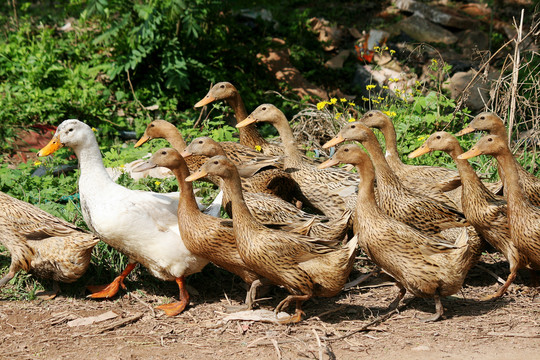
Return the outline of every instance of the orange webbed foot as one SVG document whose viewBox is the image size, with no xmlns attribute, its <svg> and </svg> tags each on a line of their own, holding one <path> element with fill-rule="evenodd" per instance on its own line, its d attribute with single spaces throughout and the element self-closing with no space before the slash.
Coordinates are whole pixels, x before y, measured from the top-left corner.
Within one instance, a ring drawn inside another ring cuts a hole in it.
<svg viewBox="0 0 540 360">
<path fill-rule="evenodd" d="M 86 297 L 95 299 L 104 298 L 110 298 L 114 296 L 118 293 L 120 287 L 127 289 L 122 280 L 115 279 L 113 282 L 108 285 L 90 285 L 86 288 L 93 293 Z"/>
<path fill-rule="evenodd" d="M 280 324 L 287 324 L 296 323 L 300 322 L 305 314 L 302 310 L 297 309 L 294 315 L 290 316 L 290 317 L 279 321 Z"/>
<path fill-rule="evenodd" d="M 186 307 L 187 307 L 188 303 L 184 301 L 181 301 L 177 302 L 161 305 L 155 308 L 158 309 L 163 310 L 167 316 L 175 316 L 183 312 Z"/>
</svg>

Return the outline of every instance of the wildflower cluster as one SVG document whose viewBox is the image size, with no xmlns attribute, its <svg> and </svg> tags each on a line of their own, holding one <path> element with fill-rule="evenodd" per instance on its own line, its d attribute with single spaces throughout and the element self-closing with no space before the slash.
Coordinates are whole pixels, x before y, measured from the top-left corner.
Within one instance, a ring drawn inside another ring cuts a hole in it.
<svg viewBox="0 0 540 360">
<path fill-rule="evenodd" d="M 316 104 L 317 110 L 322 111 L 326 111 L 332 114 L 333 118 L 336 120 L 344 120 L 349 122 L 356 121 L 356 120 L 350 112 L 356 107 L 355 103 L 344 98 L 336 99 L 338 98 L 331 98 L 330 101 L 322 101 Z"/>
</svg>

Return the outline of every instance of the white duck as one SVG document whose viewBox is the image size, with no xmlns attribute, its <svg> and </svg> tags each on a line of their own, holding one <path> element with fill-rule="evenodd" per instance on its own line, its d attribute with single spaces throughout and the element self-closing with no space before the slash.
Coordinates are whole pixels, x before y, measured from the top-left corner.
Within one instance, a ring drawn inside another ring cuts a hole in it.
<svg viewBox="0 0 540 360">
<path fill-rule="evenodd" d="M 179 234 L 177 215 L 179 197 L 177 193 L 167 194 L 131 190 L 117 184 L 109 177 L 104 166 L 98 144 L 91 128 L 79 120 L 71 119 L 61 122 L 53 138 L 44 148 L 39 151 L 38 156 L 46 156 L 65 146 L 70 147 L 78 157 L 80 171 L 79 186 L 81 206 L 84 219 L 92 231 L 108 244 L 129 257 L 129 263 L 125 270 L 108 286 L 90 287 L 92 298 L 108 298 L 114 296 L 121 286 L 125 288 L 123 281 L 138 263 L 146 267 L 152 275 L 163 280 L 176 281 L 180 290 L 180 302 L 158 306 L 170 317 L 182 312 L 189 302 L 189 295 L 185 287 L 185 276 L 199 272 L 209 261 L 190 253 L 185 246 Z"/>
</svg>

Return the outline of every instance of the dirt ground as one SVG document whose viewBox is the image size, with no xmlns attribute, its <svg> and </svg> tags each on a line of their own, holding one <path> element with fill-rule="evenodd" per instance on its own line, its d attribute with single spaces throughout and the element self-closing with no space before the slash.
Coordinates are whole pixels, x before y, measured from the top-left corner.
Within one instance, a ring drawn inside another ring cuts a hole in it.
<svg viewBox="0 0 540 360">
<path fill-rule="evenodd" d="M 157 290 L 139 281 L 126 281 L 129 292 L 123 291 L 116 299 L 99 301 L 84 298 L 84 284 L 80 285 L 80 295 L 60 295 L 53 300 L 15 301 L 0 300 L 0 359 L 69 359 L 80 358 L 117 359 L 198 359 L 218 356 L 225 359 L 390 359 L 398 357 L 404 359 L 540 359 L 540 295 L 537 290 L 528 287 L 528 273 L 523 271 L 503 299 L 484 302 L 478 299 L 495 291 L 498 285 L 494 277 L 476 266 L 471 271 L 461 292 L 444 300 L 445 319 L 435 323 L 423 323 L 418 318 L 434 312 L 434 301 L 406 297 L 400 311 L 388 315 L 386 308 L 397 293 L 398 289 L 377 275 L 331 299 L 320 298 L 308 301 L 304 307 L 307 317 L 300 324 L 288 325 L 249 321 L 224 321 L 227 304 L 240 305 L 245 294 L 240 279 L 209 269 L 190 280 L 191 306 L 177 317 L 169 318 L 153 307 L 172 300 L 177 292 L 172 283 Z M 487 254 L 479 265 L 502 276 L 507 274 L 507 264 Z M 271 298 L 261 302 L 261 309 L 271 310 L 286 294 L 282 289 L 274 289 L 267 296 Z M 91 324 L 74 326 L 79 322 L 105 313 L 115 318 Z M 369 270 L 367 266 L 353 273 L 354 278 Z M 376 319 L 383 320 L 366 327 Z"/>
</svg>

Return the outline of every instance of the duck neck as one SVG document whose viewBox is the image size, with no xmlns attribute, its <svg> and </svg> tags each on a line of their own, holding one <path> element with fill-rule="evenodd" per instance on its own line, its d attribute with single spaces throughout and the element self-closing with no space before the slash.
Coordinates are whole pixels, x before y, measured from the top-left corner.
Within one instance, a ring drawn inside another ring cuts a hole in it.
<svg viewBox="0 0 540 360">
<path fill-rule="evenodd" d="M 503 139 L 508 142 L 508 138 L 506 129 L 503 122 L 502 121 L 497 121 L 493 122 L 490 132 L 491 135 L 495 135 Z"/>
<path fill-rule="evenodd" d="M 382 149 L 375 136 L 372 132 L 366 141 L 363 141 L 362 144 L 370 154 L 372 162 L 374 166 L 378 181 L 393 182 L 397 184 L 402 184 L 390 167 L 382 151 Z"/>
<path fill-rule="evenodd" d="M 463 186 L 466 187 L 472 185 L 485 187 L 481 181 L 471 165 L 468 160 L 462 159 L 458 159 L 458 156 L 462 154 L 463 150 L 456 140 L 452 145 L 451 149 L 447 152 L 452 158 L 456 164 Z"/>
<path fill-rule="evenodd" d="M 360 179 L 358 186 L 358 196 L 356 204 L 356 214 L 369 215 L 373 214 L 379 211 L 375 197 L 374 188 L 375 173 L 370 159 L 366 157 L 366 160 L 354 165 L 358 172 Z"/>
<path fill-rule="evenodd" d="M 398 152 L 397 145 L 397 136 L 393 124 L 388 119 L 380 129 L 385 139 L 386 149 L 386 154 L 385 156 L 388 162 L 394 165 L 400 166 L 404 164 L 403 163 Z"/>
<path fill-rule="evenodd" d="M 284 114 L 280 112 L 279 118 L 276 122 L 272 123 L 277 130 L 280 136 L 284 150 L 285 158 L 285 163 L 293 164 L 294 163 L 302 163 L 302 156 L 298 148 L 291 128 Z"/>
<path fill-rule="evenodd" d="M 163 138 L 168 141 L 171 145 L 171 147 L 178 151 L 178 152 L 182 152 L 187 146 L 180 131 L 175 127 L 173 125 L 173 128 L 168 129 Z"/>
<path fill-rule="evenodd" d="M 180 191 L 180 196 L 178 209 L 178 213 L 179 217 L 182 216 L 196 213 L 198 214 L 200 213 L 193 190 L 193 184 L 190 182 L 186 182 L 185 180 L 190 174 L 189 170 L 186 163 L 182 160 L 179 166 L 175 168 L 171 169 L 173 173 L 176 177 L 179 185 Z"/>
<path fill-rule="evenodd" d="M 254 124 L 249 125 L 239 129 L 240 143 L 243 145 L 253 148 L 258 145 L 261 146 L 268 143 L 260 134 Z M 241 97 L 239 93 L 235 92 L 233 96 L 226 99 L 228 103 L 234 111 L 237 123 L 239 123 L 245 119 L 248 115 L 245 106 Z"/>
<path fill-rule="evenodd" d="M 237 171 L 234 171 L 230 177 L 224 178 L 222 184 L 224 191 L 228 196 L 231 202 L 233 225 L 235 229 L 244 229 L 248 228 L 255 229 L 260 226 L 247 207 L 242 191 L 241 179 Z"/>
<path fill-rule="evenodd" d="M 74 147 L 72 148 L 78 159 L 79 167 L 81 174 L 81 179 L 91 176 L 95 180 L 99 179 L 105 182 L 112 182 L 112 180 L 104 167 L 102 156 L 96 139 L 93 135 L 87 137 L 85 143 L 81 146 Z"/>
<path fill-rule="evenodd" d="M 505 194 L 509 209 L 512 208 L 516 209 L 522 207 L 524 203 L 528 200 L 524 194 L 519 182 L 518 165 L 513 155 L 507 147 L 495 155 L 499 165 L 502 169 L 504 173 L 505 181 L 504 179 Z"/>
</svg>

